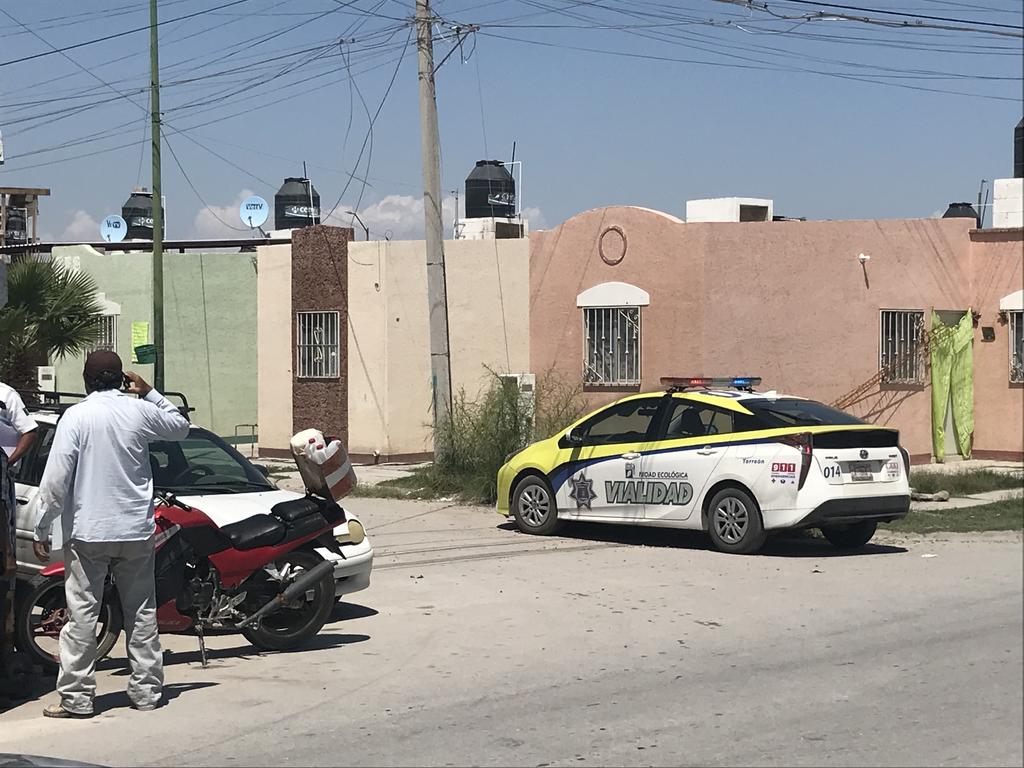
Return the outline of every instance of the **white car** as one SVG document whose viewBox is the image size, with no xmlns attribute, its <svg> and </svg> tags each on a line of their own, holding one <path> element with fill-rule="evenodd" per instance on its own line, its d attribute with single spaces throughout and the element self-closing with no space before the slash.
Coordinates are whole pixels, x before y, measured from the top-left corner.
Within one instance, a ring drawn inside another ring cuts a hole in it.
<svg viewBox="0 0 1024 768">
<path fill-rule="evenodd" d="M 276 488 L 266 476 L 266 469 L 253 464 L 218 436 L 200 427 L 192 426 L 188 438 L 179 442 L 155 442 L 149 447 L 155 487 L 159 490 L 172 493 L 183 502 L 202 511 L 221 527 L 261 514 L 267 514 L 275 504 L 303 497 L 296 493 Z M 37 491 L 53 439 L 60 408 L 49 409 L 31 406 L 27 407 L 39 427 L 35 442 L 14 470 L 17 500 L 17 554 L 19 579 L 31 579 L 43 568 L 32 552 L 33 531 L 38 515 Z M 348 520 L 333 530 L 342 555 L 321 546 L 315 550 L 324 559 L 335 563 L 334 574 L 337 598 L 369 587 L 374 553 L 368 537 L 364 537 L 361 522 L 347 513 Z M 59 523 L 54 526 L 54 553 L 50 561 L 61 560 Z"/>
<path fill-rule="evenodd" d="M 910 509 L 909 456 L 899 445 L 898 431 L 869 424 L 816 401 L 752 389 L 759 379 L 740 377 L 732 379 L 662 379 L 666 391 L 627 396 L 577 421 L 560 434 L 534 444 L 510 458 L 498 473 L 498 512 L 512 516 L 522 532 L 553 534 L 563 521 L 578 520 L 706 530 L 717 548 L 729 552 L 754 552 L 762 546 L 770 530 L 818 527 L 836 547 L 859 547 L 871 539 L 878 523 L 904 517 Z"/>
</svg>

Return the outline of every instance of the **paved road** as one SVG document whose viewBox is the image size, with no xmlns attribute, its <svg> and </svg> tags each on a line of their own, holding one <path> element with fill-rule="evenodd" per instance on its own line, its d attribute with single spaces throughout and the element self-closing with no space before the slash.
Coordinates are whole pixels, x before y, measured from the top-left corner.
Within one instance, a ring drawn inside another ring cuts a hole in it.
<svg viewBox="0 0 1024 768">
<path fill-rule="evenodd" d="M 701 537 L 680 533 L 587 526 L 555 540 L 526 537 L 504 528 L 485 510 L 357 499 L 353 503 L 367 524 L 378 552 L 373 585 L 341 610 L 311 650 L 258 657 L 237 635 L 215 637 L 214 663 L 203 671 L 191 637 L 168 638 L 169 705 L 151 714 L 128 711 L 120 665 L 109 661 L 99 681 L 101 715 L 87 722 L 46 722 L 38 712 L 54 695 L 0 715 L 0 752 L 26 751 L 111 765 L 682 765 L 831 765 L 1022 764 L 1022 545 L 1015 535 L 896 540 L 857 556 L 838 556 L 822 541 L 777 542 L 764 557 L 737 557 L 708 552 Z"/>
</svg>

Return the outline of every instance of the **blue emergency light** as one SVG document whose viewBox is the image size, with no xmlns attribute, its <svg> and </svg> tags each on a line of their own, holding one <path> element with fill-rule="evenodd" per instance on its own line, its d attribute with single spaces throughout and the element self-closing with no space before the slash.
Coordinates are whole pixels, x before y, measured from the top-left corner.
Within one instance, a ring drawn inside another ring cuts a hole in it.
<svg viewBox="0 0 1024 768">
<path fill-rule="evenodd" d="M 745 376 L 736 376 L 732 377 L 662 377 L 660 381 L 662 385 L 669 389 L 679 390 L 684 389 L 705 389 L 726 387 L 738 389 L 749 390 L 761 383 L 761 377 Z"/>
</svg>

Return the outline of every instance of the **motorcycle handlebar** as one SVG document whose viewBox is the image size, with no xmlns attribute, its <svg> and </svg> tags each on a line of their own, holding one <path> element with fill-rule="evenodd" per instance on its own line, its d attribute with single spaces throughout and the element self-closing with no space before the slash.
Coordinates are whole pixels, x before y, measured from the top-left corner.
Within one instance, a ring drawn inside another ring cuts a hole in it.
<svg viewBox="0 0 1024 768">
<path fill-rule="evenodd" d="M 178 507 L 184 511 L 189 512 L 193 511 L 192 507 L 179 500 L 174 493 L 157 489 L 156 494 L 157 498 L 164 502 L 165 505 Z"/>
</svg>

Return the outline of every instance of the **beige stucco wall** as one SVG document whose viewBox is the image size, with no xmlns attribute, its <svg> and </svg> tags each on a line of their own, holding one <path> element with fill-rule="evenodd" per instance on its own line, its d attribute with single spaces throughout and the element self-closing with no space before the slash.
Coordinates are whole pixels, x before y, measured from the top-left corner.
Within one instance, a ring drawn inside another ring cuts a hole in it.
<svg viewBox="0 0 1024 768">
<path fill-rule="evenodd" d="M 349 246 L 349 449 L 352 454 L 391 456 L 424 453 L 432 451 L 430 353 L 427 311 L 425 242 L 421 241 L 352 242 Z M 463 389 L 473 398 L 488 381 L 488 367 L 496 372 L 529 372 L 528 300 L 529 284 L 529 248 L 527 239 L 480 241 L 446 241 L 445 246 L 453 390 Z"/>
<path fill-rule="evenodd" d="M 765 387 L 832 402 L 870 380 L 878 371 L 879 309 L 962 310 L 994 303 L 988 294 L 1009 293 L 1020 286 L 1020 241 L 1016 241 L 1016 273 L 1009 245 L 997 256 L 971 249 L 971 220 L 920 220 L 685 224 L 655 212 L 629 207 L 613 207 L 581 213 L 554 230 L 532 234 L 530 312 L 532 371 L 556 370 L 572 382 L 582 380 L 582 317 L 574 298 L 599 282 L 627 282 L 650 292 L 650 305 L 642 310 L 642 390 L 657 389 L 661 375 L 761 375 Z M 977 352 L 976 449 L 1020 449 L 1021 391 L 1006 388 L 1006 338 Z M 874 385 L 849 410 L 873 422 L 899 427 L 907 449 L 918 456 L 930 454 L 930 398 L 927 387 Z M 597 248 L 602 231 L 611 226 L 621 227 L 628 244 L 625 257 L 614 267 L 603 262 Z M 622 395 L 605 391 L 588 395 L 597 404 Z M 871 256 L 864 269 L 857 258 L 860 252 Z M 985 259 L 999 270 L 976 264 Z M 1001 422 L 1006 414 L 1018 414 L 1012 421 Z"/>
<path fill-rule="evenodd" d="M 292 433 L 292 369 L 294 358 L 291 341 L 291 245 L 258 246 L 257 251 L 257 352 L 258 387 L 257 395 L 259 439 L 261 448 L 287 449 Z"/>
<path fill-rule="evenodd" d="M 972 290 L 971 307 L 981 314 L 978 327 L 992 327 L 996 338 L 991 342 L 983 341 L 980 333 L 976 334 L 974 350 L 975 374 L 975 432 L 974 447 L 977 452 L 995 454 L 1001 452 L 1024 453 L 1024 385 L 1009 383 L 1009 322 L 999 316 L 999 300 L 1024 287 L 1024 228 L 1000 232 L 984 231 L 972 234 L 971 248 Z"/>
</svg>

